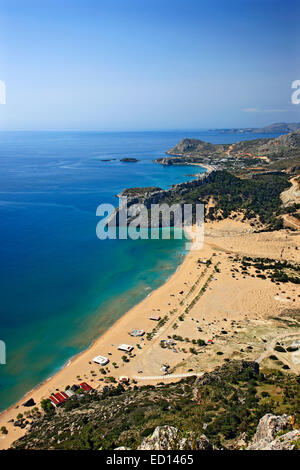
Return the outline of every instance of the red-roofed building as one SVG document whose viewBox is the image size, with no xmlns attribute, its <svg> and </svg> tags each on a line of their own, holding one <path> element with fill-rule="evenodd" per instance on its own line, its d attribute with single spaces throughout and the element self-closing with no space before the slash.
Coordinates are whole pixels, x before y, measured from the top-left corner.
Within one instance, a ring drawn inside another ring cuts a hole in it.
<svg viewBox="0 0 300 470">
<path fill-rule="evenodd" d="M 51 403 L 55 406 L 59 405 L 60 403 L 58 399 L 53 395 L 52 395 L 48 398 L 50 398 Z"/>
<path fill-rule="evenodd" d="M 59 402 L 60 403 L 64 403 L 66 400 L 63 395 L 59 392 L 58 392 L 53 395 L 56 397 Z"/>
<path fill-rule="evenodd" d="M 88 392 L 93 390 L 93 388 L 85 382 L 81 382 L 83 383 L 80 383 L 80 386 L 83 390 Z"/>
</svg>

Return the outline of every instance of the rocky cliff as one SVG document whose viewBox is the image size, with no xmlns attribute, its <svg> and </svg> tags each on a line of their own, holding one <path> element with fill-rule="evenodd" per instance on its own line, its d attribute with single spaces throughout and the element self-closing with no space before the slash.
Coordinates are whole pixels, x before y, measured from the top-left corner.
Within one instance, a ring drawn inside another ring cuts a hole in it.
<svg viewBox="0 0 300 470">
<path fill-rule="evenodd" d="M 196 179 L 186 182 L 172 185 L 170 189 L 164 190 L 157 188 L 138 188 L 126 189 L 119 194 L 118 195 L 120 202 L 119 206 L 114 212 L 109 219 L 109 224 L 119 226 L 120 224 L 120 220 L 119 215 L 121 210 L 124 210 L 125 206 L 129 209 L 133 206 L 143 205 L 147 210 L 151 209 L 151 205 L 165 203 L 169 200 L 175 198 L 177 203 L 184 204 L 185 201 L 184 196 L 191 191 L 204 185 L 212 180 L 213 176 L 213 171 L 208 171 L 205 173 L 199 174 Z M 134 218 L 136 214 L 131 216 L 129 211 L 127 219 L 127 225 Z M 124 201 L 124 197 L 126 197 L 126 202 Z"/>
<path fill-rule="evenodd" d="M 292 417 L 287 415 L 279 415 L 267 414 L 261 418 L 257 427 L 256 432 L 250 444 L 246 448 L 244 442 L 239 439 L 241 446 L 237 445 L 236 450 L 299 450 L 300 446 L 300 429 L 288 430 L 291 426 Z M 153 433 L 144 439 L 137 450 L 187 450 L 206 451 L 217 450 L 204 434 L 187 438 L 182 437 L 182 434 L 178 428 L 171 426 L 166 425 L 156 427 Z M 120 447 L 114 450 L 131 450 L 130 448 Z"/>
</svg>

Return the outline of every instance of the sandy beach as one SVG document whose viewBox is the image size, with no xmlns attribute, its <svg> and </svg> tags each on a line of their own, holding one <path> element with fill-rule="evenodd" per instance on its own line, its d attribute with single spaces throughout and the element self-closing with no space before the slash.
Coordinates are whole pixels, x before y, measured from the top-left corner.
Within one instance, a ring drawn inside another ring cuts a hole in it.
<svg viewBox="0 0 300 470">
<path fill-rule="evenodd" d="M 13 425 L 11 419 L 15 420 L 18 414 L 26 411 L 22 404 L 31 397 L 39 407 L 41 400 L 58 390 L 63 390 L 68 386 L 85 381 L 99 391 L 108 381 L 107 377 L 127 376 L 138 383 L 153 383 L 162 382 L 162 364 L 169 364 L 171 372 L 178 374 L 191 372 L 198 373 L 209 370 L 226 358 L 239 357 L 257 357 L 263 353 L 265 345 L 262 341 L 256 341 L 259 335 L 270 340 L 284 332 L 271 318 L 287 309 L 300 307 L 299 287 L 295 284 L 289 283 L 279 286 L 267 279 L 263 280 L 253 276 L 246 277 L 240 272 L 233 272 L 233 255 L 258 256 L 300 262 L 299 233 L 287 231 L 253 233 L 255 229 L 247 223 L 240 220 L 227 219 L 219 222 L 210 222 L 205 224 L 205 243 L 201 250 L 191 250 L 186 256 L 182 264 L 167 282 L 120 318 L 113 326 L 93 343 L 88 349 L 75 357 L 62 370 L 30 392 L 18 402 L 0 415 L 0 425 L 7 428 L 9 434 L 0 436 L 0 449 L 6 449 L 27 431 Z M 152 315 L 167 318 L 150 341 L 146 336 L 135 338 L 128 333 L 136 328 L 142 329 L 147 333 L 151 333 L 158 323 L 148 318 Z M 135 346 L 128 363 L 123 361 L 124 353 L 116 349 L 121 342 Z M 194 341 L 200 338 L 205 341 L 212 340 L 211 345 L 195 354 L 190 351 Z M 91 360 L 99 354 L 109 358 L 106 374 Z M 161 348 L 161 340 L 171 339 L 174 334 L 181 338 L 174 346 Z M 242 352 L 241 345 L 251 346 L 251 351 Z M 299 329 L 286 331 L 294 335 L 300 334 Z M 299 365 L 294 365 L 294 371 L 299 373 Z M 216 354 L 222 349 L 222 356 Z"/>
</svg>

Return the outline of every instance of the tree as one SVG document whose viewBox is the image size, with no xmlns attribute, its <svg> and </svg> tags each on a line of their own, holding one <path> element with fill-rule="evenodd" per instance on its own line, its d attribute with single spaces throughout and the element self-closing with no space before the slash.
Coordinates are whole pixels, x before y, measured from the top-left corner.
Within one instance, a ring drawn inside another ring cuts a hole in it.
<svg viewBox="0 0 300 470">
<path fill-rule="evenodd" d="M 45 413 L 49 414 L 53 413 L 55 409 L 50 400 L 51 399 L 45 399 L 41 401 L 41 407 L 45 412 Z"/>
</svg>

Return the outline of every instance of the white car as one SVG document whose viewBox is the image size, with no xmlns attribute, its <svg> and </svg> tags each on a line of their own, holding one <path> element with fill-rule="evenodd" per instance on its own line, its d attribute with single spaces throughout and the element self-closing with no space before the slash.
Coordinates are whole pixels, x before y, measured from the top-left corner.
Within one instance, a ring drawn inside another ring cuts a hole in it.
<svg viewBox="0 0 300 470">
<path fill-rule="evenodd" d="M 126 344 L 121 344 L 118 346 L 118 350 L 124 351 L 127 352 L 131 352 L 134 348 L 133 346 Z"/>
</svg>

